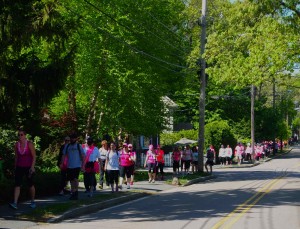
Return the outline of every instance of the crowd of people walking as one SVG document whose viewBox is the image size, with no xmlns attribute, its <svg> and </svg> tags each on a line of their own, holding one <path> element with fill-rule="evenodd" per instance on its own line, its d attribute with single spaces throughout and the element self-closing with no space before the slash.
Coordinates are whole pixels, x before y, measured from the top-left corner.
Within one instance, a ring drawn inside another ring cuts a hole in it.
<svg viewBox="0 0 300 229">
<path fill-rule="evenodd" d="M 109 143 L 105 140 L 101 141 L 101 147 L 99 148 L 93 138 L 87 137 L 84 143 L 80 145 L 77 134 L 72 134 L 64 138 L 64 143 L 61 147 L 58 157 L 57 165 L 60 169 L 59 195 L 64 195 L 70 193 L 70 200 L 78 200 L 79 173 L 83 172 L 85 191 L 90 198 L 97 187 L 96 173 L 99 173 L 99 189 L 104 189 L 104 182 L 106 187 L 111 189 L 111 192 L 117 192 L 122 189 L 124 184 L 127 189 L 130 189 L 134 182 L 134 173 L 137 160 L 137 154 L 133 149 L 133 145 L 123 142 L 119 146 L 114 142 Z M 222 166 L 226 166 L 236 162 L 238 166 L 246 162 L 252 163 L 270 156 L 271 152 L 274 156 L 281 146 L 276 142 L 272 142 L 264 141 L 263 143 L 257 144 L 252 148 L 249 142 L 245 145 L 239 143 L 233 148 L 229 145 L 225 146 L 221 145 L 217 153 L 212 144 L 206 151 L 206 162 L 204 163 L 206 171 L 212 173 L 212 168 L 217 162 Z M 34 201 L 35 195 L 34 177 L 35 173 L 36 154 L 34 144 L 26 138 L 26 132 L 22 129 L 18 133 L 19 139 L 15 145 L 15 180 L 14 197 L 13 202 L 9 205 L 16 210 L 20 192 L 20 188 L 23 177 L 26 177 L 30 193 L 31 201 L 30 207 L 35 208 L 36 206 Z M 171 154 L 171 159 L 174 175 L 194 173 L 198 171 L 198 147 L 187 144 L 182 147 L 176 145 Z M 165 153 L 160 147 L 150 144 L 145 154 L 144 167 L 148 170 L 148 183 L 155 183 L 156 179 L 164 180 Z M 70 182 L 71 190 L 66 190 L 67 182 Z"/>
</svg>

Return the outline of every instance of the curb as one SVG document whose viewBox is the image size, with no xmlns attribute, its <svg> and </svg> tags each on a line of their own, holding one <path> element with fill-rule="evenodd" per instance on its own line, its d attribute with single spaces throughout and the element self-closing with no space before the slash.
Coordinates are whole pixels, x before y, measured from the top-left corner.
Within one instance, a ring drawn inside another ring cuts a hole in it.
<svg viewBox="0 0 300 229">
<path fill-rule="evenodd" d="M 54 217 L 48 220 L 47 219 L 47 223 L 57 223 L 63 220 L 77 217 L 78 216 L 89 213 L 94 212 L 110 207 L 127 202 L 131 200 L 139 199 L 148 195 L 150 195 L 146 193 L 134 193 L 134 194 L 126 196 L 124 196 L 101 202 L 87 205 L 69 210 L 65 212 L 61 215 Z"/>
<path fill-rule="evenodd" d="M 197 183 L 203 182 L 209 180 L 214 179 L 218 176 L 213 175 L 209 175 L 209 176 L 197 178 L 189 181 L 185 184 L 184 185 L 180 185 L 183 187 L 191 185 Z"/>
<path fill-rule="evenodd" d="M 147 193 L 143 192 L 144 193 L 133 193 L 133 194 L 112 199 L 101 202 L 96 203 L 83 206 L 77 208 L 71 209 L 65 212 L 58 216 L 50 218 L 47 222 L 48 223 L 57 223 L 67 219 L 74 218 L 81 215 L 90 213 L 105 209 L 114 206 L 144 197 L 149 195 L 151 194 Z M 179 186 L 183 187 L 213 179 L 217 178 L 217 176 L 215 175 L 210 175 L 205 177 L 201 177 L 191 180 L 185 184 Z M 254 164 L 246 166 L 232 167 L 226 167 L 229 168 L 247 168 L 257 166 L 261 164 L 272 160 L 273 159 L 289 153 L 293 149 L 291 149 L 284 153 L 280 154 L 275 156 L 276 157 L 266 159 L 264 162 L 258 162 Z"/>
</svg>

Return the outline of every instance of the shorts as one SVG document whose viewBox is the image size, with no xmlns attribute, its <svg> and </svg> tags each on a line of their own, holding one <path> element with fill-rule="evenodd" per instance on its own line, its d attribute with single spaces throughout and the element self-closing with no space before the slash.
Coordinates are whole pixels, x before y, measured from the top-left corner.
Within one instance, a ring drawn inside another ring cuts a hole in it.
<svg viewBox="0 0 300 229">
<path fill-rule="evenodd" d="M 205 164 L 206 165 L 208 165 L 213 166 L 214 164 L 214 162 L 210 160 L 207 160 Z"/>
<path fill-rule="evenodd" d="M 127 178 L 130 178 L 132 174 L 132 165 L 128 166 L 120 166 L 120 177 L 124 177 L 126 175 Z"/>
<path fill-rule="evenodd" d="M 185 169 L 189 169 L 190 168 L 191 160 L 185 160 Z"/>
<path fill-rule="evenodd" d="M 118 184 L 119 174 L 119 170 L 107 170 L 107 171 L 109 182 L 111 185 L 116 184 Z"/>
<path fill-rule="evenodd" d="M 152 170 L 153 173 L 156 173 L 156 163 L 147 163 L 148 171 L 150 174 Z"/>
<path fill-rule="evenodd" d="M 243 158 L 242 155 L 238 155 L 236 156 L 238 159 L 242 159 Z"/>
<path fill-rule="evenodd" d="M 68 180 L 72 181 L 76 179 L 77 180 L 78 180 L 80 171 L 82 169 L 79 167 L 77 168 L 68 168 L 67 170 L 67 174 Z"/>
<path fill-rule="evenodd" d="M 24 176 L 26 176 L 26 180 L 29 187 L 32 187 L 34 184 L 34 177 L 35 173 L 31 174 L 30 175 L 29 171 L 31 167 L 19 167 L 17 166 L 15 170 L 15 186 L 17 187 L 21 186 L 23 179 Z"/>
<path fill-rule="evenodd" d="M 194 161 L 193 160 L 192 165 L 197 166 L 198 165 L 198 161 Z"/>
<path fill-rule="evenodd" d="M 179 169 L 179 166 L 180 162 L 178 161 L 173 161 L 173 170 L 175 173 L 176 169 Z"/>
</svg>

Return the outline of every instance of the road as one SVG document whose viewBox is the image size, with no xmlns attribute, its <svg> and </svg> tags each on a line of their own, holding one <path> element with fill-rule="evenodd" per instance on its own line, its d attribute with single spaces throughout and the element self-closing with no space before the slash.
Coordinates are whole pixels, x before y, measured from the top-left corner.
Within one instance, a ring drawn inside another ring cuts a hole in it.
<svg viewBox="0 0 300 229">
<path fill-rule="evenodd" d="M 292 229 L 300 229 L 300 148 L 294 148 L 290 153 L 286 155 L 255 167 L 248 168 L 226 169 L 220 169 L 215 171 L 217 178 L 206 182 L 184 187 L 177 187 L 143 199 L 138 200 L 74 219 L 64 221 L 58 224 L 47 224 L 32 226 L 32 229 L 40 228 L 55 229 L 71 228 L 74 229 L 90 228 L 129 229 L 148 229 L 161 228 L 165 229 L 228 228 L 232 228 L 281 229 L 286 227 Z"/>
</svg>

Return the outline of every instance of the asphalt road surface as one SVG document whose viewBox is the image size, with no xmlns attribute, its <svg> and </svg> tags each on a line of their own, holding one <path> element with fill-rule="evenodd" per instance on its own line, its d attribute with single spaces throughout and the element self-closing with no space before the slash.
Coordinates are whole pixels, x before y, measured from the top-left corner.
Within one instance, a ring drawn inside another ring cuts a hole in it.
<svg viewBox="0 0 300 229">
<path fill-rule="evenodd" d="M 75 219 L 67 220 L 57 224 L 27 225 L 31 228 L 64 229 L 86 229 L 90 228 L 113 229 L 188 229 L 225 228 L 286 229 L 300 229 L 300 148 L 294 148 L 289 154 L 265 163 L 255 167 L 247 168 L 225 169 L 219 169 L 214 172 L 218 178 L 206 182 L 184 187 L 178 187 L 159 193 L 155 195 L 117 206 L 91 214 L 82 216 Z"/>
</svg>

